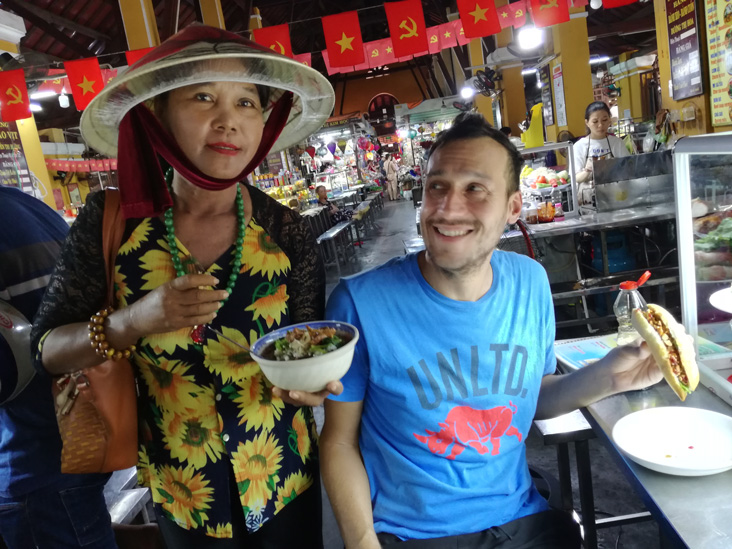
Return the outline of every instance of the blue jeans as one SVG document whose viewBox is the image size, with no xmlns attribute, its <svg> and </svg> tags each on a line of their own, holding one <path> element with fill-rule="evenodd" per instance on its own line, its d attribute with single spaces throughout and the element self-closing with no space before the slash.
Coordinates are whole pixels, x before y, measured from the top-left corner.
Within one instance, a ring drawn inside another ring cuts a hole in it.
<svg viewBox="0 0 732 549">
<path fill-rule="evenodd" d="M 35 491 L 23 497 L 15 498 L 0 497 L 0 535 L 10 549 L 60 549 L 73 548 L 96 549 L 113 549 L 117 547 L 103 494 L 105 479 L 85 484 L 63 482 L 63 480 L 53 486 Z"/>
</svg>

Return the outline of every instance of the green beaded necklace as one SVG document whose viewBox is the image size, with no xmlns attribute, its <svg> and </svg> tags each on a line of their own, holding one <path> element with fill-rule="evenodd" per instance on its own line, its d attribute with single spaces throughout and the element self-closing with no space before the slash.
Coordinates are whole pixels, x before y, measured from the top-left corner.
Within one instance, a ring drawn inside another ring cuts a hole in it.
<svg viewBox="0 0 732 549">
<path fill-rule="evenodd" d="M 225 289 L 230 296 L 236 283 L 241 265 L 242 247 L 245 235 L 246 227 L 243 198 L 240 186 L 237 183 L 237 193 L 236 200 L 238 227 L 238 233 L 235 243 L 234 258 L 232 264 L 232 269 Z M 172 262 L 178 278 L 186 275 L 186 274 L 176 241 L 173 217 L 173 207 L 169 207 L 164 213 L 164 221 L 166 228 L 166 240 L 169 246 L 172 258 Z M 172 181 L 173 171 L 170 167 L 166 172 L 165 178 L 172 195 Z M 227 302 L 228 297 L 222 301 Z"/>
</svg>

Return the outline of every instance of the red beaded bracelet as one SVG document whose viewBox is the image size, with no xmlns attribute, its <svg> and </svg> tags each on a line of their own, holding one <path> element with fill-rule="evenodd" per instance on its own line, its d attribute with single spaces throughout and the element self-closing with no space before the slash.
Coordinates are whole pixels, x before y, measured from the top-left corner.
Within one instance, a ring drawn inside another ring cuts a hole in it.
<svg viewBox="0 0 732 549">
<path fill-rule="evenodd" d="M 129 358 L 132 352 L 136 350 L 135 344 L 123 350 L 117 350 L 111 346 L 107 340 L 104 332 L 106 319 L 115 309 L 111 306 L 97 312 L 97 313 L 91 316 L 88 326 L 89 330 L 89 337 L 91 345 L 95 350 L 98 355 L 106 359 L 116 361 L 125 358 Z"/>
</svg>

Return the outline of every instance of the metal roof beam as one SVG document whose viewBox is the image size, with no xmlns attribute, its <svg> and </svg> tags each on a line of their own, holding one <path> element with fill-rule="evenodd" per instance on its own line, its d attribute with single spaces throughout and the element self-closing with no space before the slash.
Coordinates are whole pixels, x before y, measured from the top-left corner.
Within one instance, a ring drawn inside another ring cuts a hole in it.
<svg viewBox="0 0 732 549">
<path fill-rule="evenodd" d="M 29 2 L 23 2 L 24 8 L 30 12 L 46 21 L 80 33 L 84 35 L 97 40 L 107 41 L 111 40 L 109 36 L 78 23 L 34 5 Z M 11 2 L 7 2 L 3 1 L 3 4 L 10 6 Z"/>
</svg>

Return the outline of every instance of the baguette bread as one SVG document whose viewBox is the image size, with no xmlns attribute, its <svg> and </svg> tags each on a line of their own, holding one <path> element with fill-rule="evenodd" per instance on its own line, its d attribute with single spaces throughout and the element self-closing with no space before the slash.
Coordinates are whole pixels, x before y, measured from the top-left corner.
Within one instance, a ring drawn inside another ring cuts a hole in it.
<svg viewBox="0 0 732 549">
<path fill-rule="evenodd" d="M 664 376 L 667 382 L 682 401 L 697 387 L 699 380 L 699 373 L 695 355 L 693 340 L 668 311 L 655 304 L 648 304 L 648 311 L 634 310 L 632 314 L 632 324 L 647 343 L 649 348 Z"/>
</svg>

